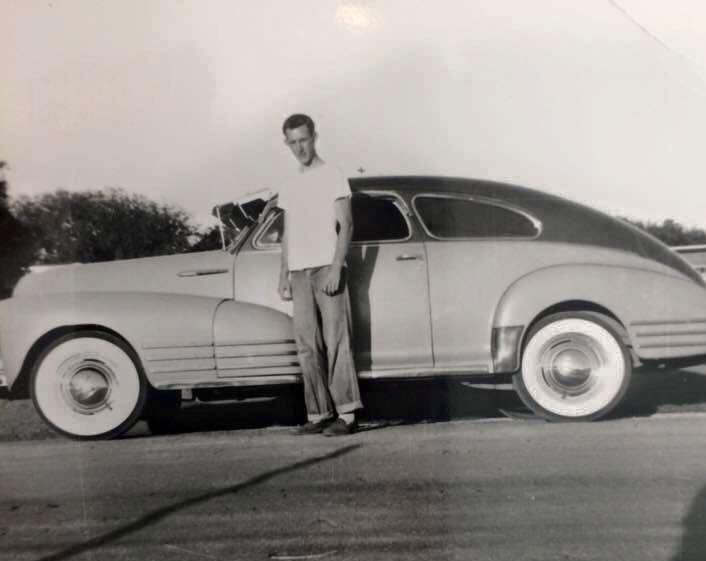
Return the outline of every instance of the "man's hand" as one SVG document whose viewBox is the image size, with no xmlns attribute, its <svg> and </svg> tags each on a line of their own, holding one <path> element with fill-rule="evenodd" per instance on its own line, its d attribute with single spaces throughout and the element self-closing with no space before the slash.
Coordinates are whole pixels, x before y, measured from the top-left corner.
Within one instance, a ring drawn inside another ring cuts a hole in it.
<svg viewBox="0 0 706 561">
<path fill-rule="evenodd" d="M 288 301 L 292 300 L 291 287 L 291 283 L 288 274 L 280 275 L 278 290 L 281 300 Z"/>
<path fill-rule="evenodd" d="M 341 279 L 341 266 L 337 265 L 330 265 L 327 269 L 323 279 L 322 291 L 328 295 L 333 295 L 338 291 Z"/>
</svg>

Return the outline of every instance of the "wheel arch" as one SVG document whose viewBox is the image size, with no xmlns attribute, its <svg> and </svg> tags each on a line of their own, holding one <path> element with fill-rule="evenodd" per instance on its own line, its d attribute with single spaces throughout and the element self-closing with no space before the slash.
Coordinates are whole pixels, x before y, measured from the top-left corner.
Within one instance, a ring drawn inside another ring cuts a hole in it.
<svg viewBox="0 0 706 561">
<path fill-rule="evenodd" d="M 686 323 L 697 325 L 706 324 L 706 290 L 687 279 L 664 272 L 629 266 L 581 263 L 542 267 L 519 278 L 506 289 L 496 307 L 492 324 L 495 341 L 512 341 L 512 346 L 503 349 L 503 372 L 514 372 L 519 366 L 515 360 L 521 349 L 520 344 L 526 329 L 552 311 L 567 309 L 571 312 L 584 307 L 609 319 L 623 335 L 635 366 L 644 360 L 667 359 L 703 355 L 706 348 L 706 337 L 680 336 L 678 325 Z M 640 326 L 652 326 L 664 336 L 655 337 L 653 333 L 643 336 Z M 508 370 L 507 366 L 514 366 L 514 370 Z"/>
<path fill-rule="evenodd" d="M 619 317 L 608 308 L 592 301 L 580 299 L 568 299 L 549 305 L 538 311 L 527 324 L 510 327 L 497 327 L 493 328 L 492 342 L 494 369 L 496 373 L 515 373 L 519 371 L 522 355 L 533 327 L 544 318 L 560 313 L 580 312 L 598 315 L 610 323 L 621 337 L 623 342 L 628 349 L 634 366 L 638 366 L 641 362 L 634 352 L 630 337 L 626 327 Z"/>
<path fill-rule="evenodd" d="M 95 330 L 113 336 L 126 343 L 141 370 L 151 380 L 144 349 L 166 345 L 187 346 L 212 344 L 214 313 L 222 299 L 179 294 L 102 292 L 98 293 L 61 293 L 9 299 L 0 318 L 0 342 L 2 346 L 2 355 L 12 397 L 17 390 L 19 395 L 27 396 L 27 377 L 45 345 L 66 334 L 75 331 Z M 17 386 L 21 375 L 23 384 Z"/>
<path fill-rule="evenodd" d="M 620 334 L 634 361 L 637 357 L 633 351 L 629 323 L 640 303 L 629 293 L 631 282 L 638 282 L 637 290 L 647 283 L 648 276 L 643 272 L 620 267 L 582 264 L 568 264 L 541 268 L 519 278 L 505 290 L 494 312 L 492 342 L 494 372 L 517 372 L 520 366 L 521 355 L 529 332 L 536 323 L 551 314 L 563 312 L 583 312 L 599 314 L 610 322 Z"/>
<path fill-rule="evenodd" d="M 130 352 L 131 357 L 135 362 L 137 368 L 149 386 L 149 380 L 146 376 L 143 364 L 139 354 L 131 343 L 122 335 L 116 331 L 104 325 L 88 324 L 65 325 L 53 328 L 38 338 L 31 346 L 25 356 L 18 375 L 13 384 L 11 389 L 13 397 L 23 399 L 30 397 L 29 385 L 32 371 L 37 365 L 44 351 L 53 343 L 66 335 L 85 332 L 100 332 L 111 335 L 124 343 Z"/>
<path fill-rule="evenodd" d="M 626 346 L 631 350 L 632 346 L 626 326 L 616 314 L 606 307 L 589 300 L 575 299 L 562 301 L 547 307 L 538 313 L 531 322 L 527 325 L 523 331 L 520 346 L 520 352 L 524 349 L 529 335 L 533 327 L 544 318 L 554 314 L 565 312 L 585 312 L 597 314 L 609 319 L 620 335 L 621 335 Z"/>
</svg>

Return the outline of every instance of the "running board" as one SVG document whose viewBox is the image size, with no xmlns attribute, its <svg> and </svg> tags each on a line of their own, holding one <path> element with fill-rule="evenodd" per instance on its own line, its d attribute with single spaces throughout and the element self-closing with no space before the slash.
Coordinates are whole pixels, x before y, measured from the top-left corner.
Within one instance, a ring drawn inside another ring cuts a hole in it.
<svg viewBox="0 0 706 561">
<path fill-rule="evenodd" d="M 222 378 L 213 378 L 212 376 L 196 377 L 190 379 L 184 378 L 173 380 L 151 380 L 152 385 L 159 390 L 176 390 L 209 388 L 244 387 L 301 384 L 301 375 L 287 375 L 249 376 Z M 358 379 L 363 380 L 412 380 L 451 378 L 486 378 L 494 376 L 485 365 L 461 368 L 439 369 L 429 368 L 411 369 L 366 370 L 358 372 Z"/>
</svg>

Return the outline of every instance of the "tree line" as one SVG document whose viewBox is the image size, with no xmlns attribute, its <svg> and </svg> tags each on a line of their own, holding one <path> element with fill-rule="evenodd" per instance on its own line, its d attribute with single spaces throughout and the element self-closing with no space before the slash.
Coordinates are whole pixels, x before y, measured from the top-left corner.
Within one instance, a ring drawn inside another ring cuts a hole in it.
<svg viewBox="0 0 706 561">
<path fill-rule="evenodd" d="M 661 222 L 643 221 L 620 217 L 624 220 L 646 231 L 666 244 L 670 246 L 696 245 L 706 244 L 706 230 L 694 227 L 686 227 L 672 219 L 666 219 Z"/>
<path fill-rule="evenodd" d="M 43 264 L 86 263 L 216 249 L 220 247 L 220 238 L 216 227 L 205 230 L 194 224 L 184 210 L 172 205 L 157 203 L 142 195 L 131 194 L 116 188 L 78 192 L 59 190 L 32 197 L 25 196 L 11 200 L 8 193 L 8 185 L 2 173 L 7 164 L 0 161 L 0 298 L 9 296 L 13 286 L 31 265 Z M 706 230 L 686 227 L 671 219 L 657 223 L 622 218 L 672 246 L 698 244 L 706 244 Z"/>
<path fill-rule="evenodd" d="M 9 198 L 7 181 L 0 174 L 0 298 L 8 296 L 15 283 L 32 265 L 99 262 L 214 249 L 221 247 L 217 228 L 203 229 L 194 224 L 184 210 L 172 205 L 158 203 L 141 195 L 131 194 L 116 188 L 78 192 L 59 190 L 32 197 L 25 196 L 14 199 Z M 6 168 L 6 162 L 0 162 L 0 172 Z"/>
</svg>

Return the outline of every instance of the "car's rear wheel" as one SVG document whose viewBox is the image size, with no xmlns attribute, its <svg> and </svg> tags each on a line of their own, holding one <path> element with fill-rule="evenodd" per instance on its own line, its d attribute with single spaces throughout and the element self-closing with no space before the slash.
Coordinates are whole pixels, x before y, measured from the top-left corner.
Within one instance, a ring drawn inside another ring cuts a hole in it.
<svg viewBox="0 0 706 561">
<path fill-rule="evenodd" d="M 530 330 L 523 352 L 521 371 L 513 377 L 513 384 L 523 402 L 536 414 L 548 420 L 559 421 L 591 421 L 604 417 L 619 403 L 628 388 L 632 373 L 632 365 L 629 354 L 620 334 L 611 320 L 599 314 L 588 312 L 566 312 L 552 315 L 542 319 Z"/>
<path fill-rule="evenodd" d="M 131 348 L 119 338 L 103 332 L 91 331 L 69 334 L 56 340 L 43 352 L 32 373 L 30 387 L 32 400 L 41 417 L 55 430 L 67 436 L 78 439 L 104 439 L 116 437 L 128 430 L 139 418 L 146 403 L 147 385 L 138 365 L 138 360 Z"/>
</svg>

